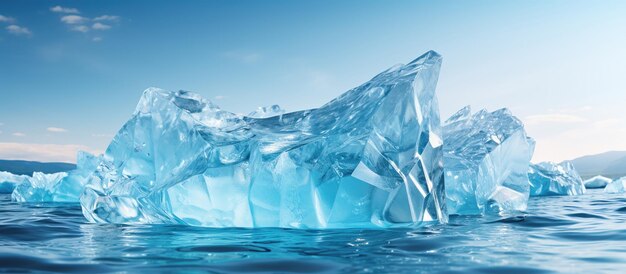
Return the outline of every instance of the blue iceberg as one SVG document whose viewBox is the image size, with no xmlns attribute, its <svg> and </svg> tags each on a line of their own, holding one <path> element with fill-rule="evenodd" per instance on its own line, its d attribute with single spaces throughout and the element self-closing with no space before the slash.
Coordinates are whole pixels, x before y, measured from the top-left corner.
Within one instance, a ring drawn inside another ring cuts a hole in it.
<svg viewBox="0 0 626 274">
<path fill-rule="evenodd" d="M 588 179 L 583 182 L 583 185 L 584 183 L 586 189 L 601 188 L 603 188 L 613 181 L 612 179 L 599 175 Z"/>
<path fill-rule="evenodd" d="M 451 214 L 471 215 L 493 213 L 500 213 L 525 210 L 529 196 L 529 190 L 527 172 L 534 149 L 534 140 L 528 137 L 521 121 L 511 114 L 508 109 L 502 109 L 492 112 L 482 110 L 472 115 L 469 105 L 456 113 L 445 122 L 443 127 L 444 141 L 444 158 L 447 211 Z"/>
<path fill-rule="evenodd" d="M 446 222 L 440 126 L 438 107 L 435 90 L 441 62 L 440 54 L 430 51 L 408 64 L 393 67 L 317 109 L 286 113 L 277 107 L 261 110 L 249 116 L 242 116 L 223 110 L 196 94 L 184 91 L 172 92 L 152 88 L 145 91 L 132 117 L 115 136 L 81 198 L 83 213 L 90 222 L 125 223 L 172 223 L 216 227 L 281 227 L 304 228 L 387 227 L 417 226 L 425 222 Z"/>
<path fill-rule="evenodd" d="M 90 176 L 95 170 L 100 162 L 99 158 L 86 152 L 79 151 L 77 155 L 77 169 L 67 172 L 62 172 L 50 174 L 46 174 L 39 172 L 35 172 L 32 177 L 26 178 L 23 183 L 17 186 L 12 194 L 12 200 L 19 202 L 27 202 L 34 203 L 51 202 L 78 203 L 79 199 Z"/>
<path fill-rule="evenodd" d="M 606 186 L 603 191 L 606 193 L 625 193 L 626 191 L 626 177 L 622 177 L 620 178 L 615 180 L 606 185 Z"/>
<path fill-rule="evenodd" d="M 571 162 L 566 161 L 559 164 L 551 162 L 544 162 L 531 165 L 528 173 L 531 192 L 530 191 L 531 196 L 542 196 L 565 195 L 580 195 L 585 193 L 586 189 L 581 178 Z"/>
<path fill-rule="evenodd" d="M 20 184 L 23 181 L 29 177 L 25 175 L 16 175 L 9 172 L 1 171 L 0 172 L 0 194 L 8 194 L 12 193 L 16 186 Z"/>
</svg>

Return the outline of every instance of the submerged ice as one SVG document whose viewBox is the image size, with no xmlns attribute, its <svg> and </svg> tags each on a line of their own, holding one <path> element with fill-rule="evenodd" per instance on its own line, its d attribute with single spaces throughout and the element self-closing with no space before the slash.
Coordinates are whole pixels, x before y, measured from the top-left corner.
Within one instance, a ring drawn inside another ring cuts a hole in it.
<svg viewBox="0 0 626 274">
<path fill-rule="evenodd" d="M 440 54 L 430 51 L 407 65 L 393 67 L 317 109 L 286 113 L 276 106 L 257 110 L 249 116 L 241 116 L 223 110 L 193 93 L 149 89 L 145 91 L 132 117 L 114 137 L 94 175 L 90 178 L 81 200 L 84 215 L 92 222 L 131 223 L 174 223 L 218 227 L 290 227 L 303 228 L 415 226 L 425 222 L 445 222 L 447 218 L 445 206 L 440 123 L 435 89 L 441 62 Z"/>
<path fill-rule="evenodd" d="M 50 174 L 46 174 L 39 172 L 34 172 L 32 177 L 27 177 L 22 183 L 18 185 L 12 193 L 12 199 L 19 202 L 79 202 L 80 195 L 82 194 L 87 180 L 96 168 L 99 163 L 99 158 L 88 153 L 80 151 L 77 156 L 77 169 L 67 172 L 62 172 Z"/>
<path fill-rule="evenodd" d="M 583 183 L 587 189 L 596 188 L 603 188 L 613 181 L 612 179 L 599 175 L 588 179 L 583 182 Z"/>
<path fill-rule="evenodd" d="M 527 172 L 534 148 L 534 141 L 526 135 L 522 122 L 510 113 L 509 109 L 502 109 L 492 112 L 482 110 L 472 115 L 469 106 L 462 109 L 446 121 L 443 126 L 444 142 L 444 159 L 447 209 L 450 214 L 483 214 L 491 212 L 516 211 L 526 209 L 529 195 L 529 189 Z"/>
<path fill-rule="evenodd" d="M 573 195 L 585 194 L 586 189 L 581 178 L 571 162 L 566 161 L 559 164 L 551 162 L 544 162 L 531 165 L 528 173 L 531 192 L 530 191 L 531 196 Z"/>
</svg>

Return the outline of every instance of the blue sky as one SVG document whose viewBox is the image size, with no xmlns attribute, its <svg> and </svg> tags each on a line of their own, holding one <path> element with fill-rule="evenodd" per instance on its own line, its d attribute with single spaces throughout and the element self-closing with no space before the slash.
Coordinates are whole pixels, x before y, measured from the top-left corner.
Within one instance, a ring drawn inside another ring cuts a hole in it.
<svg viewBox="0 0 626 274">
<path fill-rule="evenodd" d="M 626 1 L 341 1 L 171 1 L 0 1 L 0 158 L 52 161 L 73 161 L 76 149 L 102 152 L 114 134 L 129 117 L 143 90 L 153 86 L 171 90 L 185 89 L 200 93 L 225 109 L 245 114 L 259 106 L 277 104 L 290 111 L 319 106 L 394 64 L 407 62 L 433 48 L 445 57 L 438 88 L 441 115 L 444 119 L 465 105 L 493 110 L 507 106 L 526 123 L 528 134 L 538 140 L 534 160 L 561 160 L 609 150 L 626 150 Z"/>
</svg>

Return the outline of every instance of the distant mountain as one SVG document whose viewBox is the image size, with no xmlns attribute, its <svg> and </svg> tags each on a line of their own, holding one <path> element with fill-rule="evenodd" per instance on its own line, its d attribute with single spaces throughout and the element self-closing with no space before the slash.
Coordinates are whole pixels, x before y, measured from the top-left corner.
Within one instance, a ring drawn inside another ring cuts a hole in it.
<svg viewBox="0 0 626 274">
<path fill-rule="evenodd" d="M 71 170 L 76 168 L 76 164 L 55 162 L 49 163 L 38 162 L 18 160 L 0 160 L 0 171 L 6 171 L 10 172 L 14 174 L 25 175 L 31 175 L 35 171 L 47 173 L 53 173 Z"/>
<path fill-rule="evenodd" d="M 582 177 L 585 178 L 597 175 L 601 175 L 615 179 L 619 177 L 626 176 L 626 151 L 611 151 L 603 153 L 581 157 L 571 160 L 574 166 Z"/>
</svg>

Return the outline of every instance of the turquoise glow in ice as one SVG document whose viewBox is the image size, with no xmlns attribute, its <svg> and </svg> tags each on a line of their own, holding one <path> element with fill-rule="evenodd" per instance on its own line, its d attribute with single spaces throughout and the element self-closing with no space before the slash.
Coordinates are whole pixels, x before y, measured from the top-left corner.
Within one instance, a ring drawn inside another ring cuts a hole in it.
<svg viewBox="0 0 626 274">
<path fill-rule="evenodd" d="M 12 194 L 12 199 L 19 202 L 56 202 L 77 203 L 83 191 L 88 178 L 95 169 L 100 161 L 98 157 L 85 152 L 79 151 L 77 157 L 77 169 L 67 172 L 62 172 L 51 174 L 46 174 L 39 172 L 35 172 L 32 177 L 28 177 L 20 184 L 16 187 Z"/>
<path fill-rule="evenodd" d="M 527 136 L 521 121 L 511 114 L 508 109 L 502 109 L 492 112 L 482 110 L 472 115 L 469 106 L 462 109 L 446 121 L 443 126 L 444 142 L 444 159 L 447 209 L 450 214 L 458 214 L 467 215 L 526 210 L 529 192 L 527 172 L 534 149 L 534 141 Z"/>
<path fill-rule="evenodd" d="M 441 62 L 441 56 L 431 51 L 408 64 L 394 67 L 381 73 L 368 82 L 349 91 L 318 109 L 287 113 L 276 107 L 261 109 L 251 116 L 240 116 L 223 110 L 193 93 L 149 89 L 145 91 L 133 116 L 115 136 L 81 199 L 84 214 L 91 222 L 132 223 L 173 223 L 217 227 L 279 227 L 312 228 L 413 226 L 426 222 L 446 222 L 439 113 L 435 90 Z"/>
<path fill-rule="evenodd" d="M 0 194 L 10 194 L 15 188 L 18 185 L 24 180 L 29 177 L 28 176 L 24 175 L 16 175 L 9 172 L 1 171 L 0 172 Z"/>
<path fill-rule="evenodd" d="M 586 189 L 581 178 L 571 162 L 567 161 L 558 164 L 551 162 L 544 162 L 537 164 L 531 164 L 528 175 L 531 189 L 531 196 L 573 195 L 580 195 L 585 193 Z"/>
</svg>

